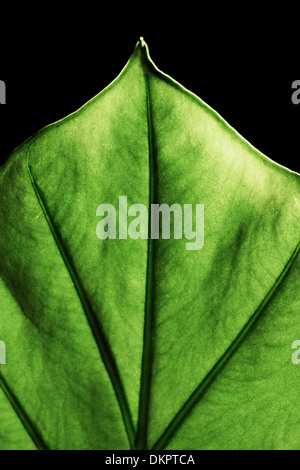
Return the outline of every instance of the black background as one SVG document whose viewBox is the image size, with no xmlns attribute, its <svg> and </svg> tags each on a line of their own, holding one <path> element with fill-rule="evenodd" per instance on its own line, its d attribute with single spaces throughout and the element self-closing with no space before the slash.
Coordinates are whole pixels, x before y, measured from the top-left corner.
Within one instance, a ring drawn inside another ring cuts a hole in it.
<svg viewBox="0 0 300 470">
<path fill-rule="evenodd" d="M 162 17 L 162 8 L 141 4 L 130 12 L 126 6 L 123 12 L 116 3 L 108 13 L 81 3 L 62 13 L 63 9 L 45 4 L 43 10 L 21 11 L 19 7 L 6 19 L 2 17 L 0 79 L 6 81 L 7 95 L 7 104 L 0 107 L 0 160 L 5 161 L 11 152 L 26 139 L 46 125 L 60 119 L 76 110 L 105 87 L 117 76 L 128 60 L 140 36 L 144 37 L 149 46 L 151 58 L 159 68 L 199 96 L 212 107 L 255 147 L 275 161 L 300 173 L 299 134 L 300 105 L 291 104 L 292 82 L 300 77 L 297 41 L 286 37 L 286 30 L 297 29 L 297 24 L 292 20 L 297 13 L 291 13 L 286 25 L 280 11 L 281 18 L 275 21 L 270 17 L 262 20 L 260 10 L 244 5 L 244 10 L 224 13 L 213 3 L 211 13 L 204 12 L 203 5 L 199 4 L 195 8 L 188 4 L 177 7 L 176 21 L 170 16 Z M 146 8 L 155 14 L 149 18 Z"/>
</svg>

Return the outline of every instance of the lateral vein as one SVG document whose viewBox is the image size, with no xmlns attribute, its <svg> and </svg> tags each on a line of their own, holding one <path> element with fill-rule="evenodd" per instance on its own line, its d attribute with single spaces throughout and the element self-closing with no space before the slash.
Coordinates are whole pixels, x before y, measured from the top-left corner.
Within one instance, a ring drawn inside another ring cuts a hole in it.
<svg viewBox="0 0 300 470">
<path fill-rule="evenodd" d="M 300 250 L 300 242 L 299 242 L 288 260 L 281 273 L 256 310 L 228 348 L 218 361 L 190 396 L 169 424 L 152 448 L 156 450 L 164 449 L 167 444 L 177 431 L 194 407 L 203 397 L 213 383 L 217 376 L 226 365 L 248 334 L 253 328 L 261 316 L 263 312 L 285 278 Z"/>
<path fill-rule="evenodd" d="M 6 381 L 2 373 L 0 373 L 0 387 L 23 425 L 28 434 L 38 450 L 49 450 L 49 448 L 43 439 L 39 431 L 36 426 L 31 420 L 29 416 L 24 409 L 20 403 L 18 399 L 9 386 Z"/>
<path fill-rule="evenodd" d="M 86 294 L 78 276 L 74 265 L 54 224 L 47 209 L 46 205 L 28 164 L 27 165 L 28 172 L 36 196 L 53 237 L 74 285 L 76 291 L 89 324 L 101 357 L 111 381 L 120 410 L 122 416 L 123 422 L 131 449 L 134 449 L 134 429 L 131 415 L 127 399 L 115 360 L 109 344 L 105 337 L 104 333 L 88 300 Z"/>
</svg>

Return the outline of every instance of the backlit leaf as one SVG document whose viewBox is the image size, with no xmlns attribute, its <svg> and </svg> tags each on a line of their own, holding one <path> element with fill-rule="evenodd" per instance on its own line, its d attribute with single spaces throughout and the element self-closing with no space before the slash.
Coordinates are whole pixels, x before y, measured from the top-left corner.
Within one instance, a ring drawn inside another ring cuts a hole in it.
<svg viewBox="0 0 300 470">
<path fill-rule="evenodd" d="M 300 335 L 299 223 L 300 207 L 299 175 L 271 161 L 250 145 L 213 110 L 190 92 L 157 69 L 150 59 L 145 41 L 140 41 L 120 76 L 102 92 L 73 114 L 43 129 L 15 150 L 0 171 L 0 338 L 6 344 L 6 364 L 0 365 L 0 449 L 121 449 L 140 448 L 181 449 L 295 449 L 299 447 L 300 411 L 299 401 L 300 371 L 291 360 L 293 343 Z M 198 250 L 186 250 L 186 239 L 99 239 L 96 234 L 97 206 L 109 203 L 119 210 L 119 196 L 127 196 L 128 206 L 139 203 L 150 209 L 150 204 L 204 204 L 204 246 Z"/>
</svg>

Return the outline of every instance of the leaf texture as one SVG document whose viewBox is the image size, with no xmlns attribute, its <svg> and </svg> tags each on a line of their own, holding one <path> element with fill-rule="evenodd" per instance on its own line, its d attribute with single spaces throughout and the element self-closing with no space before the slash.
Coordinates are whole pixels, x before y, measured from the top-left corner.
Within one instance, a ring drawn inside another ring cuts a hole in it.
<svg viewBox="0 0 300 470">
<path fill-rule="evenodd" d="M 0 337 L 7 347 L 7 365 L 0 365 L 0 449 L 295 449 L 299 447 L 300 408 L 297 402 L 300 377 L 297 367 L 291 360 L 291 345 L 300 329 L 299 230 L 300 200 L 299 175 L 273 162 L 253 147 L 204 102 L 157 69 L 151 60 L 145 42 L 140 41 L 126 66 L 114 82 L 75 113 L 43 129 L 16 149 L 0 171 Z M 119 197 L 126 195 L 130 204 L 205 204 L 205 241 L 202 250 L 186 251 L 184 239 L 97 239 L 96 234 L 96 209 L 102 202 L 118 207 Z"/>
</svg>

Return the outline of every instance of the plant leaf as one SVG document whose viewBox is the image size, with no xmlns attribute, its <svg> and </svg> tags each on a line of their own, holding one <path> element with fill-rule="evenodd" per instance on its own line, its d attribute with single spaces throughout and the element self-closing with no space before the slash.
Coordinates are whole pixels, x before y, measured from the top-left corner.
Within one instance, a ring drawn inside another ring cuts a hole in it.
<svg viewBox="0 0 300 470">
<path fill-rule="evenodd" d="M 0 339 L 6 343 L 7 364 L 0 366 L 1 449 L 118 449 L 139 448 L 194 449 L 258 449 L 297 448 L 299 372 L 291 360 L 291 344 L 297 337 L 299 299 L 299 231 L 300 197 L 299 175 L 271 161 L 250 145 L 213 110 L 193 94 L 157 69 L 151 60 L 145 42 L 140 41 L 125 68 L 115 81 L 75 113 L 43 129 L 15 150 L 0 171 L 0 241 Z M 205 243 L 200 250 L 185 250 L 185 239 L 98 239 L 96 235 L 96 208 L 107 202 L 118 208 L 119 196 L 127 196 L 128 206 L 137 202 L 149 208 L 152 203 L 205 204 Z"/>
</svg>

